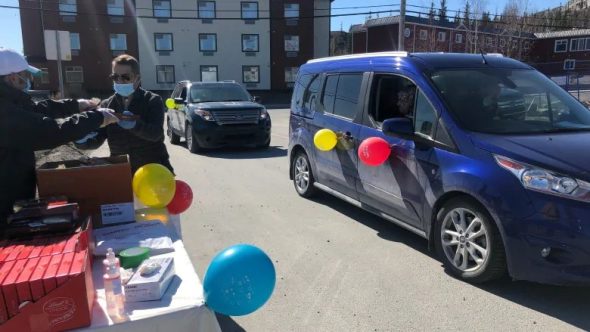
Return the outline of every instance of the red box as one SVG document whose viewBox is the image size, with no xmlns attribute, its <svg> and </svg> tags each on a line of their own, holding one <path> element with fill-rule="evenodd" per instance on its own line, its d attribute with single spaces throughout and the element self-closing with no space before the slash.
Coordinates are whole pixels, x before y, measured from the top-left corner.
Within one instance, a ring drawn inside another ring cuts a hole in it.
<svg viewBox="0 0 590 332">
<path fill-rule="evenodd" d="M 35 240 L 35 245 L 33 249 L 29 255 L 29 258 L 35 258 L 41 256 L 41 253 L 47 243 L 47 240 L 45 239 L 39 239 Z"/>
<path fill-rule="evenodd" d="M 54 289 L 57 287 L 56 276 L 58 270 L 63 256 L 62 254 L 59 254 L 51 256 L 51 260 L 49 264 L 46 269 L 45 273 L 43 277 L 43 284 L 46 294 L 50 293 Z"/>
<path fill-rule="evenodd" d="M 14 244 L 8 244 L 1 250 L 0 255 L 0 262 L 4 262 L 14 247 L 16 247 L 16 245 Z"/>
<path fill-rule="evenodd" d="M 27 260 L 19 260 L 15 261 L 14 265 L 10 272 L 6 277 L 2 283 L 2 291 L 4 298 L 5 303 L 9 317 L 12 317 L 17 315 L 19 311 L 19 302 L 16 287 L 16 281 L 23 270 L 26 264 Z"/>
<path fill-rule="evenodd" d="M 63 253 L 75 252 L 77 248 L 78 242 L 80 235 L 80 233 L 75 233 L 77 234 L 73 234 L 67 241 L 63 250 Z"/>
<path fill-rule="evenodd" d="M 43 276 L 51 260 L 51 256 L 44 256 L 40 258 L 37 267 L 31 276 L 29 280 L 33 302 L 38 300 L 45 295 L 45 291 L 43 285 Z"/>
<path fill-rule="evenodd" d="M 92 276 L 90 260 L 86 260 L 86 264 L 80 274 L 73 276 L 62 285 L 58 287 L 50 293 L 42 297 L 35 302 L 27 305 L 22 308 L 19 314 L 12 318 L 2 325 L 0 325 L 0 331 L 35 332 L 54 332 L 67 330 L 89 326 L 91 324 L 92 312 L 92 308 L 94 301 L 95 293 Z"/>
<path fill-rule="evenodd" d="M 21 251 L 23 250 L 24 246 L 22 243 L 19 243 L 14 246 L 5 260 L 8 261 L 16 260 Z"/>
<path fill-rule="evenodd" d="M 77 275 L 83 272 L 85 266 L 86 266 L 88 258 L 88 251 L 82 251 L 75 253 L 74 259 L 73 259 L 71 268 L 69 273 L 70 277 L 76 276 Z"/>
<path fill-rule="evenodd" d="M 16 282 L 17 294 L 19 299 L 19 303 L 22 303 L 26 301 L 32 301 L 32 296 L 30 287 L 29 280 L 35 270 L 40 259 L 41 258 L 32 258 L 28 260 L 23 270 L 18 278 Z"/>
<path fill-rule="evenodd" d="M 58 270 L 56 275 L 56 279 L 57 285 L 58 286 L 62 285 L 65 281 L 67 281 L 69 273 L 74 257 L 75 253 L 71 252 L 64 254 Z"/>
<path fill-rule="evenodd" d="M 8 262 L 4 262 L 2 266 L 0 268 L 0 284 L 1 284 L 12 269 L 14 265 L 15 261 L 10 261 Z M 8 320 L 8 315 L 7 310 L 5 304 L 4 297 L 0 291 L 0 325 Z"/>
<path fill-rule="evenodd" d="M 64 252 L 63 251 L 65 247 L 68 240 L 68 237 L 61 237 L 55 245 L 53 246 L 52 255 L 60 254 Z"/>
<path fill-rule="evenodd" d="M 32 251 L 34 249 L 35 245 L 33 241 L 28 241 L 28 242 L 24 244 L 24 247 L 17 257 L 16 259 L 18 260 L 21 259 L 27 259 Z"/>
</svg>

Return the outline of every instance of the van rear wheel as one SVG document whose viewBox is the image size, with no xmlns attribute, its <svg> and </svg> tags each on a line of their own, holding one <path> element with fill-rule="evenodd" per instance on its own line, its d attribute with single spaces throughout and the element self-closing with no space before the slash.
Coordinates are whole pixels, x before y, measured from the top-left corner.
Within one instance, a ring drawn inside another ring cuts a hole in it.
<svg viewBox="0 0 590 332">
<path fill-rule="evenodd" d="M 307 156 L 303 151 L 298 151 L 292 161 L 293 182 L 296 190 L 299 195 L 306 198 L 309 198 L 316 194 L 317 189 L 314 185 L 315 180 L 312 171 L 311 165 Z"/>
<path fill-rule="evenodd" d="M 442 258 L 445 268 L 453 275 L 465 281 L 473 283 L 480 283 L 500 278 L 506 273 L 506 260 L 504 248 L 501 236 L 489 213 L 479 203 L 466 197 L 462 197 L 451 200 L 444 205 L 437 215 L 434 233 L 435 244 L 438 254 Z"/>
</svg>

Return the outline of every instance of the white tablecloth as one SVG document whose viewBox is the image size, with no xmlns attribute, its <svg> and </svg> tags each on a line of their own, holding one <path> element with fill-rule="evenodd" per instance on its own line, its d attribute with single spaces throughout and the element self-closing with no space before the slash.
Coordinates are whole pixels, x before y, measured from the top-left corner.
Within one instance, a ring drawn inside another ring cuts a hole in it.
<svg viewBox="0 0 590 332">
<path fill-rule="evenodd" d="M 132 302 L 126 303 L 126 309 L 129 320 L 115 324 L 108 316 L 106 312 L 106 303 L 102 277 L 103 269 L 101 259 L 95 259 L 93 270 L 94 285 L 96 290 L 96 297 L 93 312 L 92 325 L 82 330 L 101 331 L 175 332 L 189 331 L 206 332 L 221 332 L 220 328 L 214 313 L 204 305 L 203 287 L 199 278 L 194 269 L 187 252 L 180 238 L 176 233 L 180 234 L 180 220 L 174 216 L 169 224 L 174 234 L 174 244 L 175 252 L 157 256 L 158 257 L 173 256 L 176 274 L 175 279 L 172 281 L 162 299 L 158 301 Z"/>
</svg>

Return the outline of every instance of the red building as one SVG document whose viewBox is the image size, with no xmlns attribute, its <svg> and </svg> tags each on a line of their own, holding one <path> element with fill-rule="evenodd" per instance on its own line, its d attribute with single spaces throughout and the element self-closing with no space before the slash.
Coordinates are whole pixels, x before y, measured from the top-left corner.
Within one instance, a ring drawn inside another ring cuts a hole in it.
<svg viewBox="0 0 590 332">
<path fill-rule="evenodd" d="M 576 30 L 572 30 L 538 33 L 535 34 L 536 39 L 531 53 L 530 64 L 550 77 L 559 84 L 569 89 L 583 88 L 585 89 L 590 88 L 590 29 L 580 29 Z"/>
<path fill-rule="evenodd" d="M 406 16 L 403 33 L 404 37 L 404 50 L 410 52 L 440 52 L 473 53 L 482 51 L 488 53 L 501 53 L 507 56 L 526 61 L 535 38 L 533 34 L 522 32 L 509 31 L 505 29 L 497 29 L 491 26 L 470 27 L 458 22 L 443 22 L 426 18 Z M 385 51 L 398 49 L 398 32 L 400 16 L 392 16 L 367 20 L 364 24 L 351 26 L 352 40 L 352 49 L 353 53 Z"/>
</svg>

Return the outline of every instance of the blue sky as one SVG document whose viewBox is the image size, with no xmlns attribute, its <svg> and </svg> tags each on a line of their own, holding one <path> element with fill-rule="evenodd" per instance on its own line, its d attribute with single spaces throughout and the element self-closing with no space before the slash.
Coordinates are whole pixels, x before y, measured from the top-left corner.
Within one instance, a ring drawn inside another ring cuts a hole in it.
<svg viewBox="0 0 590 332">
<path fill-rule="evenodd" d="M 0 46 L 12 48 L 18 51 L 22 52 L 22 39 L 19 10 L 15 9 L 0 8 Z M 400 2 L 389 0 L 367 0 L 363 1 L 355 0 L 335 0 L 332 4 L 333 9 L 332 14 L 338 14 L 373 11 L 383 11 L 399 9 L 397 6 L 366 8 L 340 9 L 337 8 L 347 7 L 374 6 L 389 5 Z M 351 24 L 363 23 L 366 15 L 356 15 L 354 16 L 332 17 L 332 30 L 340 30 L 341 25 L 346 32 Z M 507 0 L 483 0 L 488 4 L 486 9 L 493 13 L 502 11 Z M 561 1 L 557 0 L 544 0 L 542 6 L 535 4 L 536 0 L 528 0 L 532 5 L 533 9 L 541 10 L 546 8 L 559 6 Z M 447 8 L 450 10 L 463 9 L 466 0 L 447 0 Z M 430 7 L 431 0 L 407 0 L 408 5 Z M 0 0 L 0 5 L 14 6 L 18 6 L 18 0 Z M 408 7 L 408 10 L 413 10 L 428 11 L 428 8 L 421 9 L 414 7 Z M 441 0 L 435 1 L 435 7 L 439 6 Z M 102 1 L 100 0 L 83 0 L 86 1 Z M 388 16 L 386 12 L 380 16 Z M 454 13 L 449 13 L 449 16 L 454 16 Z M 363 6 L 358 4 L 363 2 Z"/>
</svg>

